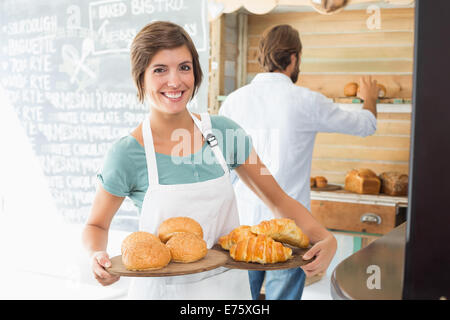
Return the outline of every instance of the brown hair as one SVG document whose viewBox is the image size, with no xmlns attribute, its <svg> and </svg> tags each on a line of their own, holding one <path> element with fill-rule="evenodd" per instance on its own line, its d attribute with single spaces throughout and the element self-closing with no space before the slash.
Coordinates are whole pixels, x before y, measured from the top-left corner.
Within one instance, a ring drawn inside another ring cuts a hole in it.
<svg viewBox="0 0 450 320">
<path fill-rule="evenodd" d="M 259 52 L 258 61 L 262 67 L 267 72 L 280 71 L 284 71 L 291 62 L 291 54 L 296 54 L 297 60 L 302 49 L 302 45 L 298 31 L 293 28 L 289 25 L 277 25 L 265 31 L 262 36 L 259 43 Z"/>
<path fill-rule="evenodd" d="M 171 22 L 159 21 L 148 24 L 139 31 L 132 42 L 130 50 L 131 56 L 131 70 L 132 76 L 138 91 L 137 95 L 140 102 L 143 103 L 145 95 L 144 84 L 144 77 L 145 71 L 155 54 L 160 50 L 177 48 L 184 45 L 188 48 L 192 56 L 194 79 L 194 89 L 191 99 L 197 92 L 202 80 L 203 74 L 200 66 L 198 53 L 192 40 L 186 31 L 181 27 Z"/>
</svg>

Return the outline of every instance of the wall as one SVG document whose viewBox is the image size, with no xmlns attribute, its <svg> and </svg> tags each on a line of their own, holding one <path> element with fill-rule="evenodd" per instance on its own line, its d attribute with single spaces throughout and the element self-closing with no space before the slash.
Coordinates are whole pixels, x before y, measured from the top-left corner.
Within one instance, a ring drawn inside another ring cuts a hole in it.
<svg viewBox="0 0 450 320">
<path fill-rule="evenodd" d="M 412 99 L 412 84 L 414 33 L 414 8 L 385 8 L 378 11 L 354 10 L 346 10 L 331 16 L 323 15 L 313 12 L 291 12 L 248 16 L 248 31 L 247 82 L 251 81 L 255 74 L 262 71 L 257 62 L 257 48 L 260 35 L 266 28 L 278 24 L 287 23 L 299 30 L 303 46 L 301 73 L 297 84 L 322 93 L 328 97 L 335 99 L 342 97 L 345 84 L 353 81 L 358 82 L 361 75 L 370 74 L 387 88 L 387 97 Z M 397 171 L 408 174 L 411 118 L 411 113 L 399 107 L 396 113 L 396 105 L 392 105 L 389 112 L 379 113 L 377 132 L 372 136 L 363 138 L 340 134 L 322 133 L 318 134 L 314 151 L 311 175 L 325 175 L 331 183 L 343 184 L 346 173 L 351 169 L 365 167 L 370 168 L 378 174 L 384 171 Z"/>
</svg>

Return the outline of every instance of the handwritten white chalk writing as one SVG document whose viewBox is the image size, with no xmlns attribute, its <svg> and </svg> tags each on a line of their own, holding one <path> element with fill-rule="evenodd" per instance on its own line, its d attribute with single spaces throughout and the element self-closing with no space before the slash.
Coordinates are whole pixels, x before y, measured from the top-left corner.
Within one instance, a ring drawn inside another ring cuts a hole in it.
<svg viewBox="0 0 450 320">
<path fill-rule="evenodd" d="M 30 56 L 28 65 L 29 67 L 29 71 L 44 72 L 49 72 L 53 71 L 52 65 L 50 60 L 51 56 L 47 54 L 40 56 Z"/>
<path fill-rule="evenodd" d="M 9 22 L 7 25 L 6 32 L 10 35 L 37 33 L 47 32 L 47 33 L 56 31 L 58 25 L 57 22 L 57 15 L 51 16 L 46 16 L 29 19 L 25 19 L 17 21 Z"/>
<path fill-rule="evenodd" d="M 111 142 L 106 143 L 49 143 L 40 145 L 40 150 L 42 154 L 47 154 L 63 156 L 69 157 L 73 156 L 84 157 L 103 157 L 107 152 L 111 146 Z"/>
<path fill-rule="evenodd" d="M 41 153 L 51 154 L 55 155 L 66 156 L 71 156 L 73 155 L 72 150 L 72 145 L 69 143 L 60 143 L 56 144 L 50 143 L 51 144 L 47 144 L 41 145 L 40 149 Z"/>
<path fill-rule="evenodd" d="M 43 115 L 43 107 L 41 106 L 29 106 L 25 105 L 22 107 L 21 114 L 22 118 L 25 120 L 40 122 L 44 122 Z"/>
<path fill-rule="evenodd" d="M 96 177 L 90 176 L 66 176 L 65 179 L 65 183 L 69 188 L 78 189 L 82 189 L 87 190 L 91 189 L 94 184 L 95 186 Z"/>
<path fill-rule="evenodd" d="M 27 68 L 28 67 L 28 63 L 27 59 L 21 58 L 12 58 L 8 61 L 10 61 L 11 67 L 11 71 L 15 73 L 20 73 L 24 72 Z"/>
<path fill-rule="evenodd" d="M 136 15 L 145 14 L 150 14 L 156 12 L 164 12 L 177 11 L 181 11 L 186 9 L 185 2 L 182 0 L 133 0 L 131 3 L 131 10 L 132 14 Z"/>
<path fill-rule="evenodd" d="M 108 141 L 116 139 L 127 134 L 131 129 L 127 127 L 123 128 L 122 127 L 100 126 L 78 125 L 51 123 L 39 123 L 38 126 L 39 131 L 43 134 L 48 141 L 58 142 L 77 141 L 87 141 L 91 142 L 100 141 Z"/>
<path fill-rule="evenodd" d="M 87 175 L 97 171 L 100 167 L 103 161 L 102 158 L 95 159 L 78 157 L 68 157 L 56 155 L 40 155 L 39 160 L 45 173 L 50 174 L 78 174 Z"/>
<path fill-rule="evenodd" d="M 44 98 L 44 94 L 42 90 L 27 88 L 24 89 L 20 91 L 21 97 L 22 102 L 26 103 L 35 104 L 40 104 L 45 102 Z"/>
<path fill-rule="evenodd" d="M 107 152 L 111 146 L 111 143 L 82 143 L 84 144 L 74 143 L 76 144 L 72 144 L 73 155 L 74 154 L 78 156 L 92 156 L 103 157 Z"/>
<path fill-rule="evenodd" d="M 99 4 L 98 11 L 98 18 L 101 19 L 116 17 L 120 17 L 126 14 L 127 10 L 127 6 L 123 3 L 121 2 L 118 2 L 114 3 L 108 3 L 100 5 Z"/>
<path fill-rule="evenodd" d="M 26 87 L 28 83 L 28 78 L 26 75 L 18 74 L 10 74 L 5 76 L 1 78 L 1 83 L 4 88 L 14 88 L 21 89 Z"/>
<path fill-rule="evenodd" d="M 38 75 L 32 74 L 29 76 L 30 84 L 29 82 L 30 88 L 34 89 L 49 90 L 51 89 L 51 86 L 50 75 Z"/>
<path fill-rule="evenodd" d="M 58 190 L 54 189 L 50 191 L 56 202 L 61 205 L 73 207 L 79 207 L 82 205 L 91 205 L 93 201 L 94 195 L 91 191 L 87 191 L 65 190 Z"/>
<path fill-rule="evenodd" d="M 92 92 L 74 92 L 54 91 L 51 92 L 46 92 L 45 96 L 49 101 L 54 108 L 62 110 L 83 109 L 97 109 L 96 94 Z"/>
<path fill-rule="evenodd" d="M 6 50 L 6 54 L 10 56 L 14 56 L 24 54 L 40 55 L 46 53 L 55 53 L 56 51 L 54 43 L 54 38 L 51 36 L 45 36 L 43 37 L 19 39 L 8 39 Z"/>
<path fill-rule="evenodd" d="M 80 115 L 80 119 L 82 123 L 87 124 L 108 124 L 112 125 L 116 124 L 120 124 L 122 123 L 121 118 L 121 116 L 119 112 L 114 111 L 112 112 L 81 112 Z"/>
</svg>

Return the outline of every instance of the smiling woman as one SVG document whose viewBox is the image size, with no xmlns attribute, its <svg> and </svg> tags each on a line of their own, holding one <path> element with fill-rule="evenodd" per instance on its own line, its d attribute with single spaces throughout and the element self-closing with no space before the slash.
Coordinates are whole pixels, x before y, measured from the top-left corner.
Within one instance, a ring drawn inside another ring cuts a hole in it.
<svg viewBox="0 0 450 320">
<path fill-rule="evenodd" d="M 117 281 L 118 277 L 108 274 L 105 269 L 111 263 L 105 250 L 111 221 L 126 196 L 132 199 L 140 211 L 139 230 L 155 233 L 162 220 L 178 216 L 188 216 L 199 222 L 205 232 L 203 239 L 210 249 L 220 237 L 239 225 L 234 195 L 228 172 L 238 166 L 237 141 L 245 139 L 244 160 L 250 155 L 251 143 L 243 130 L 238 131 L 227 141 L 221 139 L 214 149 L 209 147 L 204 138 L 209 134 L 219 132 L 220 136 L 227 137 L 226 130 L 241 128 L 225 117 L 193 114 L 187 108 L 187 104 L 196 94 L 203 77 L 198 54 L 191 39 L 182 27 L 168 22 L 154 22 L 144 27 L 136 36 L 131 47 L 132 76 L 136 86 L 139 101 L 149 106 L 149 115 L 131 134 L 118 140 L 107 153 L 103 167 L 98 176 L 100 183 L 83 235 L 83 242 L 91 257 L 93 275 L 103 285 L 109 285 Z M 188 276 L 150 279 L 133 279 L 129 292 L 130 297 L 136 299 L 229 299 L 233 298 L 250 299 L 247 272 L 240 270 L 227 271 L 224 267 L 202 273 Z M 181 157 L 172 155 L 174 148 L 180 145 L 172 136 L 180 130 L 187 133 L 182 137 L 189 142 L 182 144 Z M 221 287 L 221 291 L 212 296 L 210 290 Z M 202 157 L 200 162 L 193 160 L 198 154 Z M 204 159 L 216 159 L 208 164 Z"/>
</svg>

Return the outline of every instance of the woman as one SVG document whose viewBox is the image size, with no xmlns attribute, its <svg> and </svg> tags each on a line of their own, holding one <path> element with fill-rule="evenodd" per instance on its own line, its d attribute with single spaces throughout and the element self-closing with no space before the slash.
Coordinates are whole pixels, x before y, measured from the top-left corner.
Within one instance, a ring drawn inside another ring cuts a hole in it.
<svg viewBox="0 0 450 320">
<path fill-rule="evenodd" d="M 252 149 L 249 137 L 244 135 L 237 124 L 225 117 L 191 114 L 186 106 L 200 86 L 202 75 L 196 50 L 191 39 L 181 27 L 168 22 L 154 22 L 144 27 L 136 36 L 131 47 L 132 74 L 138 90 L 138 98 L 142 103 L 147 98 L 150 108 L 150 115 L 131 134 L 115 143 L 106 158 L 103 170 L 99 176 L 101 183 L 96 194 L 91 212 L 83 233 L 83 242 L 90 254 L 95 277 L 103 285 L 112 284 L 120 278 L 104 271 L 111 264 L 106 250 L 108 230 L 113 217 L 126 196 L 130 197 L 140 209 L 139 230 L 155 233 L 161 221 L 174 216 L 189 216 L 195 219 L 202 225 L 208 248 L 215 244 L 220 236 L 226 234 L 239 225 L 239 221 L 234 192 L 228 174 L 233 168 L 240 178 L 263 200 L 276 216 L 292 218 L 308 236 L 313 246 L 305 255 L 305 260 L 316 256 L 316 260 L 302 267 L 308 276 L 325 271 L 336 251 L 336 241 L 332 234 L 315 221 L 306 208 L 283 192 Z M 247 271 L 218 269 L 187 276 L 152 278 L 133 278 L 129 293 L 129 298 L 166 299 L 251 299 Z M 246 141 L 244 150 L 238 150 L 235 142 L 242 138 Z M 234 141 L 230 142 L 226 131 L 231 129 L 235 131 Z M 173 137 L 181 134 L 184 138 L 182 145 Z M 214 138 L 213 131 L 224 138 L 222 142 Z M 239 163 L 238 158 L 243 156 L 245 160 Z"/>
</svg>

